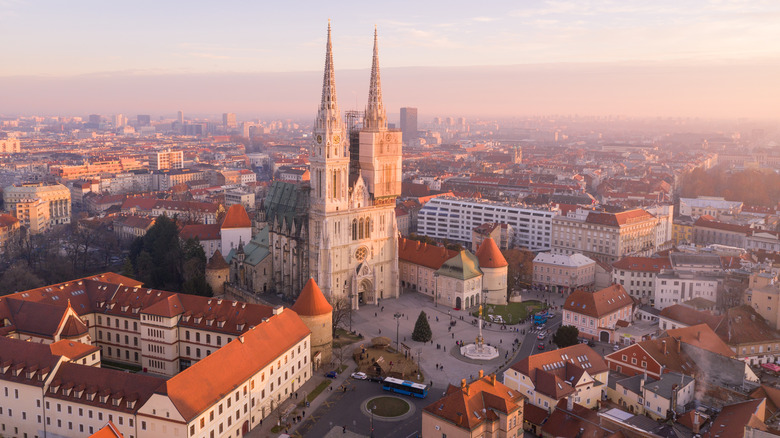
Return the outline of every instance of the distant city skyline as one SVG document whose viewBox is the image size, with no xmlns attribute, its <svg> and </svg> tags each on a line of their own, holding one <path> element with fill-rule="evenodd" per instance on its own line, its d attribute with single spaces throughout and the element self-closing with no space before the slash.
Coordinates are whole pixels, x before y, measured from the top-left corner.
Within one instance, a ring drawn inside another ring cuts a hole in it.
<svg viewBox="0 0 780 438">
<path fill-rule="evenodd" d="M 422 116 L 450 109 L 452 115 L 617 114 L 644 116 L 777 117 L 780 93 L 772 78 L 780 76 L 780 31 L 780 3 L 768 1 L 647 2 L 492 2 L 488 4 L 437 2 L 396 2 L 392 8 L 378 8 L 364 3 L 312 4 L 303 9 L 280 2 L 239 4 L 171 3 L 134 2 L 132 6 L 90 1 L 75 4 L 50 1 L 32 3 L 0 0 L 0 38 L 7 42 L 0 67 L 0 114 L 103 112 L 112 104 L 115 112 L 186 113 L 225 112 L 306 116 L 316 104 L 318 84 L 307 81 L 322 68 L 326 23 L 331 17 L 339 99 L 347 108 L 364 106 L 374 24 L 379 28 L 381 65 L 398 101 L 387 103 L 389 108 L 418 107 Z M 199 101 L 196 90 L 205 91 L 207 99 Z M 298 96 L 302 90 L 314 90 L 314 95 Z"/>
</svg>

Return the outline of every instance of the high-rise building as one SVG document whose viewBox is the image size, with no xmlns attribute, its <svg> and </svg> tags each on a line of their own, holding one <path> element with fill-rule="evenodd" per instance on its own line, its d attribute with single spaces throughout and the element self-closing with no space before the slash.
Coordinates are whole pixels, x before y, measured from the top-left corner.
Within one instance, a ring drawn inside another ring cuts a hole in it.
<svg viewBox="0 0 780 438">
<path fill-rule="evenodd" d="M 400 126 L 402 133 L 402 139 L 404 144 L 406 144 L 410 141 L 417 138 L 418 123 L 417 120 L 417 108 L 404 107 L 400 109 Z"/>
<path fill-rule="evenodd" d="M 93 129 L 98 129 L 100 126 L 101 120 L 101 116 L 97 114 L 90 114 L 89 117 L 87 127 Z"/>
<path fill-rule="evenodd" d="M 114 128 L 118 128 L 124 126 L 125 124 L 125 118 L 123 114 L 115 114 L 113 117 L 113 122 Z"/>
<path fill-rule="evenodd" d="M 223 124 L 226 129 L 232 129 L 237 127 L 236 114 L 234 113 L 223 113 Z"/>
<path fill-rule="evenodd" d="M 181 125 L 183 125 L 184 121 L 184 114 L 182 110 L 179 110 L 177 113 L 177 122 Z"/>
<path fill-rule="evenodd" d="M 137 125 L 141 127 L 146 126 L 150 126 L 151 124 L 151 116 L 149 115 L 137 115 Z"/>
<path fill-rule="evenodd" d="M 149 160 L 149 166 L 151 170 L 179 169 L 183 169 L 183 151 L 176 151 L 166 150 L 168 151 L 158 152 L 152 155 Z"/>
</svg>

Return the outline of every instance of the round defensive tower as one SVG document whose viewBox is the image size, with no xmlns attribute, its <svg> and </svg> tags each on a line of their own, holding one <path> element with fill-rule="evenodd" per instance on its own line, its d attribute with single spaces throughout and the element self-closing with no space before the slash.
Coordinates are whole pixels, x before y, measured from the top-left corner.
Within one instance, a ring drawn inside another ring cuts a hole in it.
<svg viewBox="0 0 780 438">
<path fill-rule="evenodd" d="M 215 252 L 208 262 L 205 269 L 205 277 L 206 281 L 211 287 L 214 295 L 220 295 L 224 293 L 224 285 L 229 279 L 229 266 L 222 255 L 219 249 L 215 251 Z"/>
<path fill-rule="evenodd" d="M 321 363 L 326 363 L 331 360 L 332 350 L 332 317 L 333 309 L 314 280 L 310 278 L 304 287 L 291 309 L 296 312 L 311 331 L 311 353 L 313 362 L 317 367 Z M 316 357 L 317 353 L 320 353 L 320 358 Z"/>
<path fill-rule="evenodd" d="M 475 254 L 479 262 L 479 267 L 483 274 L 483 290 L 486 294 L 486 300 L 488 304 L 496 304 L 503 305 L 507 304 L 507 285 L 508 263 L 492 238 L 487 238 L 483 242 Z"/>
</svg>

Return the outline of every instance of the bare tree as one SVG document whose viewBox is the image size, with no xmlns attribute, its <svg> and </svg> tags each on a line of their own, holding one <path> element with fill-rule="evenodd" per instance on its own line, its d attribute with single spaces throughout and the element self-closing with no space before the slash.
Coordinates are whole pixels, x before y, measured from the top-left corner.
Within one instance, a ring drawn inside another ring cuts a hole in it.
<svg viewBox="0 0 780 438">
<path fill-rule="evenodd" d="M 337 328 L 345 324 L 347 320 L 351 317 L 352 307 L 350 303 L 348 298 L 340 298 L 331 303 L 333 308 L 332 327 L 332 334 L 335 338 Z"/>
</svg>

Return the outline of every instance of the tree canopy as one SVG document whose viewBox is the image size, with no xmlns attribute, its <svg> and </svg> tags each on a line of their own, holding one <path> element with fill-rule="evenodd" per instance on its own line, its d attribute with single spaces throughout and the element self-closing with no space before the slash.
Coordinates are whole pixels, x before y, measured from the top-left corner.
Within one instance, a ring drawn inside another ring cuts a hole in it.
<svg viewBox="0 0 780 438">
<path fill-rule="evenodd" d="M 148 231 L 145 236 L 137 238 L 133 243 L 130 250 L 129 263 L 124 263 L 124 269 L 133 269 L 136 278 L 149 287 L 206 296 L 211 296 L 212 292 L 205 279 L 206 254 L 197 239 L 189 239 L 182 243 L 179 237 L 179 229 L 176 218 L 171 219 L 163 214 L 156 219 L 155 223 Z"/>
<path fill-rule="evenodd" d="M 429 342 L 432 338 L 432 331 L 429 324 L 426 313 L 423 311 L 421 311 L 415 324 L 414 330 L 412 334 L 412 340 L 419 342 Z"/>
<path fill-rule="evenodd" d="M 711 196 L 718 196 L 730 201 L 741 201 L 749 205 L 772 207 L 776 206 L 780 200 L 780 174 L 754 169 L 731 172 L 723 166 L 717 166 L 708 170 L 697 168 L 683 175 L 680 194 L 684 197 Z"/>
<path fill-rule="evenodd" d="M 553 341 L 559 348 L 563 348 L 574 345 L 578 344 L 579 331 L 576 327 L 569 325 L 561 325 L 553 336 Z"/>
</svg>

